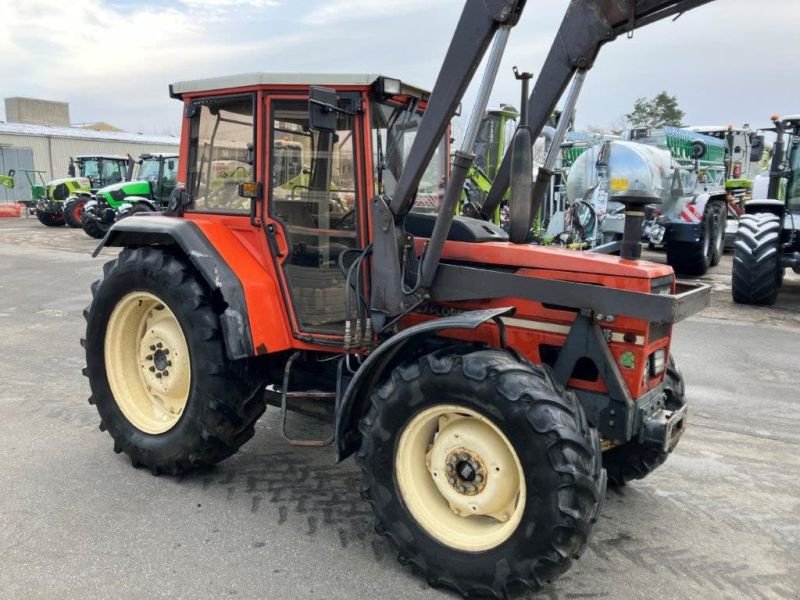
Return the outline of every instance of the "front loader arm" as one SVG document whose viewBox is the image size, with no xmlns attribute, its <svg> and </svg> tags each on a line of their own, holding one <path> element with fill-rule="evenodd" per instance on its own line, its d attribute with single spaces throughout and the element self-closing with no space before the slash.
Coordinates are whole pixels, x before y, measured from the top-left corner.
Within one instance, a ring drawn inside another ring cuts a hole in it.
<svg viewBox="0 0 800 600">
<path fill-rule="evenodd" d="M 414 198 L 422 176 L 429 163 L 484 55 L 500 26 L 511 27 L 516 24 L 527 0 L 467 0 L 432 92 L 418 131 L 397 184 L 391 204 L 392 212 L 400 218 L 408 213 L 414 204 Z"/>
<path fill-rule="evenodd" d="M 570 81 L 577 70 L 588 70 L 592 67 L 602 45 L 613 40 L 619 35 L 671 16 L 676 16 L 714 0 L 572 0 L 566 13 L 528 101 L 529 124 L 534 142 L 538 138 Z M 509 185 L 511 161 L 510 152 L 507 150 L 481 211 L 483 219 L 490 219 L 499 205 Z"/>
</svg>

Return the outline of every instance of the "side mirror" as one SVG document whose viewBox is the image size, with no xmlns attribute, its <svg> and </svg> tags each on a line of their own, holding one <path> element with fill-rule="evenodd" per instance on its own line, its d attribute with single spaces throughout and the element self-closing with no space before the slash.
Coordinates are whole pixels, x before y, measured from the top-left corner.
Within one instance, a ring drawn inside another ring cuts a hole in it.
<svg viewBox="0 0 800 600">
<path fill-rule="evenodd" d="M 751 134 L 751 143 L 750 162 L 757 162 L 761 161 L 764 155 L 765 149 L 765 136 L 761 135 Z"/>
<path fill-rule="evenodd" d="M 309 98 L 309 121 L 311 130 L 332 132 L 336 131 L 337 111 L 337 99 L 335 90 L 328 88 L 317 86 L 311 86 Z"/>
<path fill-rule="evenodd" d="M 71 177 L 75 177 L 76 173 L 75 165 L 73 159 L 70 157 L 68 168 L 68 176 Z"/>
<path fill-rule="evenodd" d="M 170 170 L 174 170 L 175 168 L 175 161 L 173 160 L 171 160 L 167 162 L 167 168 Z"/>
<path fill-rule="evenodd" d="M 246 160 L 247 164 L 252 165 L 254 164 L 254 156 L 255 158 L 254 145 L 248 142 L 246 152 Z"/>
</svg>

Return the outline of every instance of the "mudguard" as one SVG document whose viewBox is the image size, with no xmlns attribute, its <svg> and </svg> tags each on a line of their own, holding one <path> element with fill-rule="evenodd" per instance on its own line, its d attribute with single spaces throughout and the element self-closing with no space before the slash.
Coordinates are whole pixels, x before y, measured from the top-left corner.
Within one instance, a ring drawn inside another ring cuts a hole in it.
<svg viewBox="0 0 800 600">
<path fill-rule="evenodd" d="M 119 247 L 166 246 L 178 248 L 197 270 L 212 292 L 219 293 L 227 306 L 220 316 L 223 335 L 228 358 L 234 360 L 255 356 L 253 341 L 243 287 L 235 273 L 194 223 L 183 219 L 149 215 L 145 217 L 122 219 L 114 224 L 92 254 L 95 258 L 103 247 Z"/>
<path fill-rule="evenodd" d="M 701 225 L 707 204 L 711 201 L 727 202 L 724 192 L 714 191 L 716 192 L 704 192 L 691 197 L 683 198 L 674 203 L 657 222 L 665 228 L 664 242 L 684 242 L 695 243 L 699 242 L 702 231 Z"/>
<path fill-rule="evenodd" d="M 337 462 L 345 459 L 357 449 L 358 437 L 358 422 L 362 415 L 368 401 L 368 394 L 380 380 L 396 355 L 408 342 L 429 336 L 445 329 L 476 329 L 487 321 L 494 320 L 501 326 L 500 317 L 513 315 L 515 307 L 501 308 L 470 311 L 451 316 L 424 322 L 405 329 L 388 339 L 371 353 L 356 372 L 339 399 L 336 410 L 335 431 Z"/>
<path fill-rule="evenodd" d="M 128 196 L 119 207 L 118 212 L 118 219 L 125 217 L 132 207 L 137 204 L 144 204 L 155 213 L 161 212 L 159 210 L 149 198 L 138 196 Z"/>
</svg>

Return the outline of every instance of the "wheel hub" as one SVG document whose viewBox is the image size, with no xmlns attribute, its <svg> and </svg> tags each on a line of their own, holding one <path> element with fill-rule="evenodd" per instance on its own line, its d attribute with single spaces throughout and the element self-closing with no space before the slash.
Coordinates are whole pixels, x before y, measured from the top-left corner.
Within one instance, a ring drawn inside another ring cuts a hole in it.
<svg viewBox="0 0 800 600">
<path fill-rule="evenodd" d="M 486 468 L 483 461 L 479 455 L 464 448 L 459 448 L 449 453 L 445 469 L 448 475 L 448 483 L 460 494 L 469 496 L 478 494 L 484 489 L 486 482 Z"/>
<path fill-rule="evenodd" d="M 187 404 L 191 378 L 191 366 L 187 342 L 181 326 L 174 313 L 158 297 L 146 292 L 133 292 L 119 301 L 109 320 L 105 348 L 106 370 L 115 400 L 126 418 L 141 431 L 152 434 L 163 433 L 177 424 Z"/>
<path fill-rule="evenodd" d="M 396 450 L 395 471 L 399 492 L 418 524 L 438 541 L 450 547 L 469 552 L 478 552 L 497 547 L 510 537 L 519 525 L 526 505 L 525 476 L 514 446 L 500 429 L 488 418 L 473 409 L 453 404 L 438 404 L 422 410 L 405 426 Z"/>
<path fill-rule="evenodd" d="M 434 482 L 454 513 L 460 516 L 482 515 L 491 517 L 501 522 L 507 521 L 515 508 L 520 488 L 520 479 L 513 454 L 508 446 L 489 425 L 477 419 L 453 413 L 438 417 L 438 432 L 426 457 L 428 470 Z"/>
</svg>

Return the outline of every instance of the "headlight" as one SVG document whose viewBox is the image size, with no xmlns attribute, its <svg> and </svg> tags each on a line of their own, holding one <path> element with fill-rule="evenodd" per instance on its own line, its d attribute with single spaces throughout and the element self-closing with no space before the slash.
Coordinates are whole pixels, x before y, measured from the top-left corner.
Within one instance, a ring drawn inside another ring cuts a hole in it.
<svg viewBox="0 0 800 600">
<path fill-rule="evenodd" d="M 650 355 L 649 359 L 650 371 L 651 377 L 655 377 L 664 373 L 667 362 L 667 354 L 666 349 L 661 348 Z"/>
</svg>

